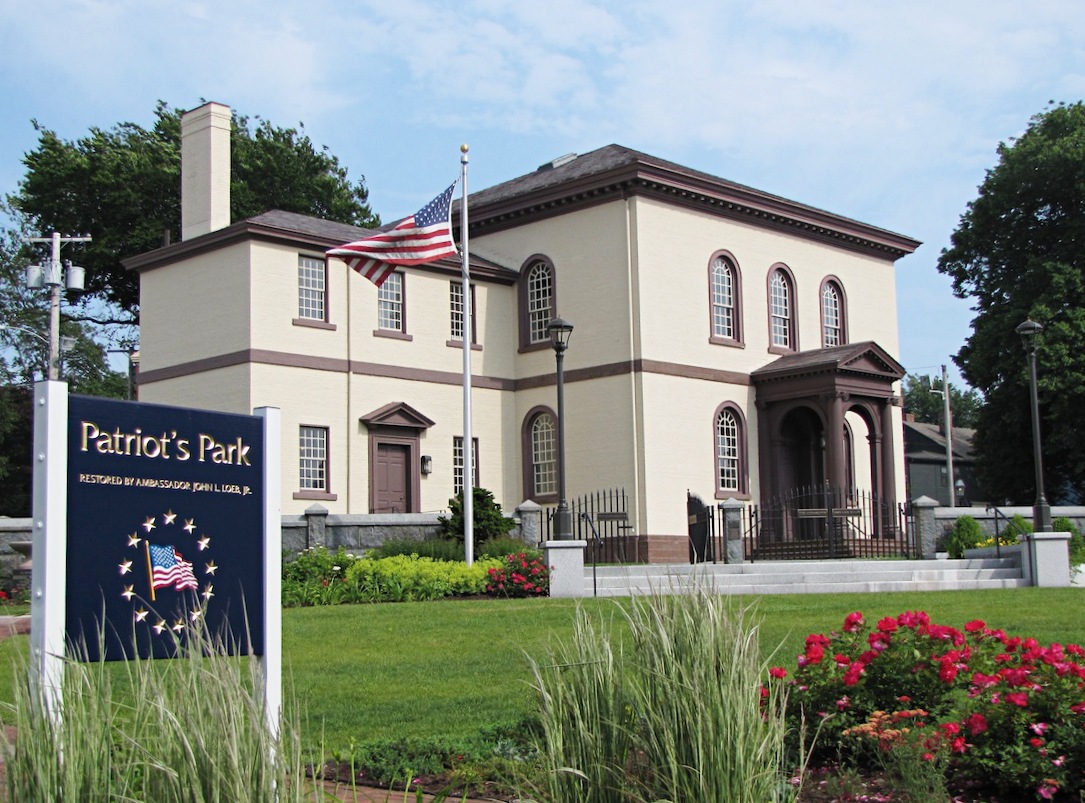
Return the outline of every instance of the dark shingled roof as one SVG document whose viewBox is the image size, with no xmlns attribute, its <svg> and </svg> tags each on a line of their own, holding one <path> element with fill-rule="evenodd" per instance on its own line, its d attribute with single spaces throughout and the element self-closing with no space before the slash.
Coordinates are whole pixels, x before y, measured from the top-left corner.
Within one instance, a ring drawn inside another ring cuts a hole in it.
<svg viewBox="0 0 1085 803">
<path fill-rule="evenodd" d="M 751 377 L 754 381 L 771 379 L 786 375 L 844 371 L 855 371 L 902 377 L 905 372 L 903 367 L 877 344 L 871 341 L 861 342 L 788 354 L 752 372 Z"/>
</svg>

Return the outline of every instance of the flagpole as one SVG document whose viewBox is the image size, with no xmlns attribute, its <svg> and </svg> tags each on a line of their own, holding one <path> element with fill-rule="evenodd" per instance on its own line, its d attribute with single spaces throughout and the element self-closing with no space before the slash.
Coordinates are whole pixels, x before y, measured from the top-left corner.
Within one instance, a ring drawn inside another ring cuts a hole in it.
<svg viewBox="0 0 1085 803">
<path fill-rule="evenodd" d="M 151 560 L 149 550 L 149 542 L 144 538 L 146 559 L 147 558 L 148 575 L 150 590 L 150 598 L 152 602 L 156 600 L 155 590 L 153 578 L 153 574 Z"/>
<path fill-rule="evenodd" d="M 468 202 L 467 174 L 469 146 L 464 143 L 461 147 L 461 239 L 463 319 L 462 325 L 463 365 L 463 462 L 464 468 L 463 481 L 463 506 L 465 545 L 465 561 L 468 566 L 472 566 L 474 559 L 473 492 L 474 480 L 471 394 L 472 308 L 470 289 L 468 227 Z"/>
</svg>

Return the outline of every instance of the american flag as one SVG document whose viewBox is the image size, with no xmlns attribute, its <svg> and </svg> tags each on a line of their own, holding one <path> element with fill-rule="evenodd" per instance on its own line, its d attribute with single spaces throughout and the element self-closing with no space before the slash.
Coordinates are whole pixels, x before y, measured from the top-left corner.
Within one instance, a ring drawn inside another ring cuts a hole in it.
<svg viewBox="0 0 1085 803">
<path fill-rule="evenodd" d="M 327 251 L 327 255 L 343 258 L 351 268 L 359 272 L 379 288 L 396 267 L 429 263 L 457 253 L 450 226 L 450 204 L 455 182 L 444 192 L 413 215 L 406 218 L 393 228 Z"/>
<path fill-rule="evenodd" d="M 148 545 L 152 574 L 152 585 L 154 589 L 170 587 L 180 590 L 197 588 L 197 582 L 194 575 L 192 564 L 184 560 L 172 545 L 152 545 Z"/>
</svg>

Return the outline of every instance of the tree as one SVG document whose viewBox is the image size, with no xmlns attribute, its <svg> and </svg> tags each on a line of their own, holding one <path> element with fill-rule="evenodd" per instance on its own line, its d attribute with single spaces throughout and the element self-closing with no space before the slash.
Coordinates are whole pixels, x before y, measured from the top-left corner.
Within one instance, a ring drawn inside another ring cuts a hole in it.
<svg viewBox="0 0 1085 803">
<path fill-rule="evenodd" d="M 916 422 L 940 425 L 944 424 L 944 404 L 941 379 L 928 378 L 913 374 L 908 374 L 903 381 L 904 412 L 914 415 Z M 973 389 L 962 390 L 950 382 L 949 387 L 953 424 L 955 428 L 974 428 L 982 405 L 982 400 L 978 392 Z"/>
<path fill-rule="evenodd" d="M 135 323 L 138 317 L 138 277 L 121 266 L 121 259 L 157 248 L 167 240 L 180 238 L 180 111 L 158 102 L 153 126 L 148 129 L 127 121 L 107 130 L 92 128 L 87 136 L 68 142 L 34 120 L 39 136 L 38 147 L 23 158 L 28 171 L 9 201 L 30 229 L 44 233 L 89 234 L 94 240 L 81 249 L 77 263 L 87 268 L 87 293 L 82 307 L 87 321 Z M 234 113 L 231 141 L 231 219 L 236 221 L 274 209 L 313 215 L 366 228 L 379 225 L 379 218 L 370 210 L 364 178 L 352 184 L 336 157 L 314 145 L 302 128 L 279 128 L 257 117 L 253 126 L 248 117 Z M 113 309 L 108 315 L 94 308 L 93 301 L 107 301 Z"/>
<path fill-rule="evenodd" d="M 999 163 L 988 171 L 975 199 L 970 203 L 939 262 L 939 270 L 952 278 L 955 295 L 974 300 L 973 332 L 954 359 L 966 380 L 983 394 L 985 401 L 978 418 L 975 446 L 981 483 L 994 498 L 1029 503 L 1035 496 L 1027 359 L 1014 328 L 1028 317 L 1044 325 L 1037 359 L 1046 492 L 1053 503 L 1085 494 L 1085 429 L 1078 424 L 1085 401 L 1085 251 L 1085 105 L 1080 103 L 1052 105 L 1032 119 L 1025 134 L 998 147 Z"/>
</svg>

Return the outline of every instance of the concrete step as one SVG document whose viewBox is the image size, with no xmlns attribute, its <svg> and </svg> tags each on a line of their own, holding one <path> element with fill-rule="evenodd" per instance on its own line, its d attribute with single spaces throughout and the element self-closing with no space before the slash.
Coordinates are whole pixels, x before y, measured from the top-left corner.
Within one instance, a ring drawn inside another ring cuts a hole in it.
<svg viewBox="0 0 1085 803">
<path fill-rule="evenodd" d="M 790 561 L 737 564 L 702 564 L 636 565 L 596 567 L 593 580 L 592 566 L 585 567 L 585 589 L 590 594 L 595 588 L 600 596 L 621 596 L 651 593 L 679 593 L 697 588 L 708 588 L 718 593 L 736 594 L 816 593 L 959 590 L 986 588 L 1013 588 L 1027 585 L 1020 568 L 1012 558 L 985 558 L 947 561 L 896 560 L 876 561 Z"/>
</svg>

